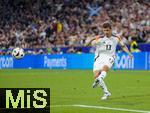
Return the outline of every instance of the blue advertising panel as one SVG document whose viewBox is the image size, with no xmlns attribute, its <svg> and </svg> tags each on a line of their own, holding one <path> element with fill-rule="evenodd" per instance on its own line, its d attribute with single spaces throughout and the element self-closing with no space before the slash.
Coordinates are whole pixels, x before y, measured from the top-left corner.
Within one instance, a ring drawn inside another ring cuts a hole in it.
<svg viewBox="0 0 150 113">
<path fill-rule="evenodd" d="M 14 59 L 10 56 L 0 56 L 0 69 L 3 68 L 13 68 L 14 66 Z"/>
<path fill-rule="evenodd" d="M 43 56 L 43 58 L 42 58 L 44 62 L 43 63 L 43 67 L 46 68 L 55 68 L 70 69 L 92 69 L 93 65 L 93 54 L 64 54 L 60 55 L 53 55 Z"/>
<path fill-rule="evenodd" d="M 57 55 L 25 55 L 25 57 L 24 58 L 19 60 L 15 59 L 11 56 L 0 56 L 0 68 L 30 68 L 28 69 L 35 68 L 40 68 L 59 69 L 91 69 L 93 68 L 94 58 L 94 54 L 61 54 Z M 113 69 L 121 70 L 125 69 L 132 70 L 150 70 L 150 52 L 142 52 L 138 53 L 135 53 L 133 54 L 134 58 L 132 59 L 130 59 L 128 55 L 124 53 L 117 53 L 116 58 Z"/>
<path fill-rule="evenodd" d="M 147 58 L 147 53 L 134 53 L 133 55 L 133 59 L 130 58 L 127 54 L 123 53 L 119 53 L 116 55 L 116 59 L 114 65 L 114 69 L 129 69 L 142 70 L 146 70 L 147 68 L 147 61 L 146 56 Z"/>
</svg>

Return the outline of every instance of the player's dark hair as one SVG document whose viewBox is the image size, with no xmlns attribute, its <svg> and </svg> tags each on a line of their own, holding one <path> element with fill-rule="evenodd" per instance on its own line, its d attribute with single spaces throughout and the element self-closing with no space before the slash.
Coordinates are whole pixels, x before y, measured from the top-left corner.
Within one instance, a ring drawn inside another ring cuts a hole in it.
<svg viewBox="0 0 150 113">
<path fill-rule="evenodd" d="M 110 28 L 111 30 L 111 24 L 107 22 L 103 23 L 103 26 L 101 27 L 106 28 Z"/>
</svg>

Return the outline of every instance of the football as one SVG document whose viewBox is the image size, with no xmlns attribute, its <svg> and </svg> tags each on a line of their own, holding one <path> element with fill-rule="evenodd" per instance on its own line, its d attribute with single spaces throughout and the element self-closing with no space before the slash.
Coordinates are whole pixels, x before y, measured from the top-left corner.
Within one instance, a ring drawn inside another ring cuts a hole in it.
<svg viewBox="0 0 150 113">
<path fill-rule="evenodd" d="M 12 51 L 12 56 L 17 59 L 19 59 L 23 58 L 25 54 L 23 49 L 18 47 L 16 49 L 15 47 Z"/>
</svg>

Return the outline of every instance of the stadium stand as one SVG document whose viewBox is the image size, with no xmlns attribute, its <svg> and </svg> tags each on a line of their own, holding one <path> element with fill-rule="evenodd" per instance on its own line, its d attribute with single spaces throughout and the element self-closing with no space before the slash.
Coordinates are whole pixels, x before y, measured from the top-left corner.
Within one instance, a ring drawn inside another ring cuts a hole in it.
<svg viewBox="0 0 150 113">
<path fill-rule="evenodd" d="M 1 46 L 0 54 L 9 54 L 11 49 L 17 46 L 19 46 L 26 49 L 27 53 L 36 54 L 41 54 L 46 53 L 51 54 L 70 53 L 74 52 L 80 53 L 81 51 L 86 52 L 92 51 L 92 48 L 88 48 L 82 47 L 90 38 L 96 35 L 101 34 L 101 24 L 105 21 L 110 21 L 113 26 L 113 32 L 117 34 L 122 36 L 124 43 L 130 45 L 134 36 L 135 41 L 139 44 L 139 48 L 142 48 L 142 51 L 146 51 L 150 49 L 143 50 L 143 46 L 149 48 L 150 44 L 145 44 L 150 42 L 150 19 L 149 17 L 150 13 L 149 0 L 91 0 L 32 0 L 26 0 L 22 1 L 18 0 L 0 0 L 0 48 Z"/>
</svg>

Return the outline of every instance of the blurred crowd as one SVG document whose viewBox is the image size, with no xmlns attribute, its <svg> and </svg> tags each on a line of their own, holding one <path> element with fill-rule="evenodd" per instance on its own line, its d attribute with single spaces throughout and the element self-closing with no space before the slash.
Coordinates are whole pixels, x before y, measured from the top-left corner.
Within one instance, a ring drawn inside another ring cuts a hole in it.
<svg viewBox="0 0 150 113">
<path fill-rule="evenodd" d="M 96 35 L 102 34 L 101 28 L 102 22 L 108 21 L 112 24 L 113 28 L 113 33 L 117 34 L 122 36 L 123 43 L 130 44 L 133 40 L 139 43 L 150 43 L 150 5 L 149 0 L 0 0 L 0 47 L 4 49 L 10 49 L 14 47 L 19 46 L 23 48 L 48 48 L 48 52 L 52 52 L 51 48 L 69 47 L 72 48 L 67 51 L 70 52 L 74 46 L 82 46 L 92 37 Z"/>
</svg>

